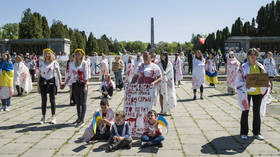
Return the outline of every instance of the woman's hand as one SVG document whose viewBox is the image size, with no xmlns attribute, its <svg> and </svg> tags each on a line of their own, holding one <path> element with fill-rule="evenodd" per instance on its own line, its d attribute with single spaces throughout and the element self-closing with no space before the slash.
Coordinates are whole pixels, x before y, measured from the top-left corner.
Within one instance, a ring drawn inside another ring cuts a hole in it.
<svg viewBox="0 0 280 157">
<path fill-rule="evenodd" d="M 87 92 L 87 86 L 85 86 L 83 90 L 86 95 Z"/>
</svg>

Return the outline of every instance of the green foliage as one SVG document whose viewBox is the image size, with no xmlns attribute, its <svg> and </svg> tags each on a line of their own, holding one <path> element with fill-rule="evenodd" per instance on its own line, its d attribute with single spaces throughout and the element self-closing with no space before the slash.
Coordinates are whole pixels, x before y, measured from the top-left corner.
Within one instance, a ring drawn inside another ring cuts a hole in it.
<svg viewBox="0 0 280 157">
<path fill-rule="evenodd" d="M 45 16 L 42 16 L 42 34 L 43 38 L 50 38 L 50 29 L 48 23 L 48 22 Z"/>
<path fill-rule="evenodd" d="M 1 38 L 6 39 L 18 39 L 19 28 L 19 24 L 17 23 L 9 23 L 5 24 L 2 28 L 2 30 L 0 30 L 0 40 Z"/>
<path fill-rule="evenodd" d="M 32 32 L 33 28 L 33 18 L 32 13 L 30 8 L 26 9 L 23 13 L 23 16 L 20 23 L 19 24 L 19 38 L 22 39 L 31 39 L 33 36 Z"/>
</svg>

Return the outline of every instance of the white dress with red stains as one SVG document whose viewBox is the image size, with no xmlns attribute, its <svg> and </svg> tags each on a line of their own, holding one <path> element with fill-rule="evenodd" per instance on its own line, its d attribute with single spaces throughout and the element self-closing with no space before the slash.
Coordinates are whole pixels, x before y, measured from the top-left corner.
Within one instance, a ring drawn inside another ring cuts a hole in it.
<svg viewBox="0 0 280 157">
<path fill-rule="evenodd" d="M 52 62 L 47 64 L 43 61 L 42 60 L 39 64 L 39 73 L 40 77 L 42 77 L 47 80 L 54 78 L 55 78 L 55 82 L 57 87 L 59 87 L 59 82 L 57 74 L 55 69 L 59 69 L 57 70 L 60 71 L 59 63 L 56 61 L 52 61 Z"/>
<path fill-rule="evenodd" d="M 237 75 L 238 70 L 240 65 L 239 61 L 235 58 L 228 58 L 227 63 L 227 86 L 231 88 L 235 88 L 235 82 Z"/>
<path fill-rule="evenodd" d="M 192 81 L 192 88 L 195 89 L 199 89 L 201 85 L 203 85 L 205 82 L 205 61 L 204 59 L 200 60 L 199 60 L 195 58 L 197 57 L 193 56 L 193 64 Z"/>
<path fill-rule="evenodd" d="M 70 72 L 69 74 L 70 80 L 69 80 L 71 85 L 79 80 L 80 81 L 84 83 L 84 82 L 88 80 L 88 72 L 89 72 L 88 68 L 89 68 L 87 63 L 86 61 L 82 61 L 82 63 L 78 66 L 76 66 L 74 62 L 72 62 L 74 63 L 69 65 L 69 72 Z"/>
<path fill-rule="evenodd" d="M 176 71 L 175 77 L 175 81 L 177 82 L 182 80 L 183 76 L 182 71 L 182 62 L 180 58 L 181 57 L 177 57 L 177 61 L 175 58 L 173 65 Z"/>
<path fill-rule="evenodd" d="M 240 67 L 238 71 L 236 81 L 235 83 L 238 95 L 238 104 L 240 107 L 242 111 L 249 110 L 249 107 L 247 90 L 250 90 L 246 88 L 246 77 L 250 72 L 250 64 L 247 62 L 240 66 Z M 267 100 L 269 94 L 269 90 L 270 88 L 265 87 L 261 87 L 262 99 L 260 110 L 260 114 L 263 116 L 265 116 Z M 257 61 L 257 65 L 265 72 L 263 65 L 258 62 Z"/>
<path fill-rule="evenodd" d="M 134 75 L 134 63 L 132 59 L 131 63 L 127 63 L 126 66 L 126 70 L 125 74 L 126 72 L 126 77 L 125 81 L 126 83 L 130 83 L 131 82 Z"/>
<path fill-rule="evenodd" d="M 277 74 L 277 70 L 276 66 L 275 61 L 273 58 L 269 59 L 271 58 L 266 58 L 264 61 L 264 67 L 270 78 L 271 77 L 275 77 Z"/>
<path fill-rule="evenodd" d="M 169 61 L 167 65 L 166 70 L 163 69 L 163 66 L 161 60 L 158 64 L 161 70 L 162 76 L 162 81 L 160 82 L 159 89 L 160 94 L 163 96 L 163 113 L 165 113 L 169 111 L 171 109 L 175 107 L 177 103 L 176 96 L 176 92 L 174 82 L 173 67 L 171 62 Z"/>
<path fill-rule="evenodd" d="M 15 63 L 14 66 L 14 87 L 18 85 L 18 86 L 22 88 L 28 93 L 30 93 L 32 90 L 32 82 L 31 77 L 29 71 L 29 70 L 25 65 L 23 62 L 18 62 L 20 63 Z"/>
<path fill-rule="evenodd" d="M 109 67 L 108 60 L 106 59 L 102 60 L 101 59 L 100 66 L 100 79 L 101 81 L 101 77 L 104 75 L 108 75 L 109 73 Z"/>
</svg>

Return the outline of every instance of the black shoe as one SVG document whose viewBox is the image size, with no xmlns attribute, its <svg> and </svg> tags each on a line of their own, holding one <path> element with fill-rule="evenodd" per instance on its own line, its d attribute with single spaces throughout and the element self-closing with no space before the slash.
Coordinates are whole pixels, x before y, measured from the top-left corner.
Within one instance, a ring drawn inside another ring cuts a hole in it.
<svg viewBox="0 0 280 157">
<path fill-rule="evenodd" d="M 81 121 L 77 123 L 76 126 L 77 127 L 81 127 L 85 124 L 83 123 L 85 122 Z"/>
<path fill-rule="evenodd" d="M 156 144 L 157 147 L 162 148 L 163 146 L 164 145 L 160 142 L 159 144 Z"/>
<path fill-rule="evenodd" d="M 131 149 L 132 148 L 132 144 L 131 143 L 125 147 L 123 148 L 126 149 Z"/>
<path fill-rule="evenodd" d="M 80 120 L 78 118 L 76 121 L 72 123 L 74 125 L 80 122 Z"/>
<path fill-rule="evenodd" d="M 195 97 L 194 95 L 193 100 L 196 100 L 196 96 Z"/>
</svg>

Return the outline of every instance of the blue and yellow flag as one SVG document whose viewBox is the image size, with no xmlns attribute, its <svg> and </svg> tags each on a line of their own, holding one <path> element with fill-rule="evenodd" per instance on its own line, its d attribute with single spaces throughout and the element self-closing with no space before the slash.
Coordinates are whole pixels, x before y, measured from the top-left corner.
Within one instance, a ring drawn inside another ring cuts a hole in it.
<svg viewBox="0 0 280 157">
<path fill-rule="evenodd" d="M 219 47 L 218 52 L 218 53 L 221 57 L 222 55 L 222 53 Z"/>
<path fill-rule="evenodd" d="M 159 115 L 158 118 L 158 124 L 161 125 L 166 128 L 167 134 L 168 132 L 168 124 L 166 120 L 163 116 Z"/>
<path fill-rule="evenodd" d="M 11 61 L 7 62 L 9 61 L 0 61 L 0 66 L 1 70 L 0 77 L 0 87 L 13 87 L 14 73 L 13 65 Z"/>
<path fill-rule="evenodd" d="M 99 120 L 101 119 L 100 112 L 97 112 L 94 117 L 92 126 L 93 128 L 94 134 L 96 134 L 97 126 Z"/>
</svg>

